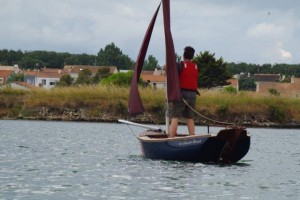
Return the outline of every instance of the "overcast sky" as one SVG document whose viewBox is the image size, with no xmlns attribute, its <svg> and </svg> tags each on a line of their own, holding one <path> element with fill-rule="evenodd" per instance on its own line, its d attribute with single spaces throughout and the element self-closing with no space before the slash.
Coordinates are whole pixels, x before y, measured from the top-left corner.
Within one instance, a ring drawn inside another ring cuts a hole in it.
<svg viewBox="0 0 300 200">
<path fill-rule="evenodd" d="M 100 49 L 113 42 L 126 54 L 135 61 L 149 23 L 158 5 L 160 0 L 51 0 L 0 0 L 0 49 L 23 50 L 21 51 L 43 50 L 60 52 L 97 54 Z M 294 0 L 183 0 L 171 0 L 171 26 L 176 52 L 181 56 L 183 48 L 187 45 L 193 46 L 197 53 L 207 51 L 215 54 L 216 58 L 223 57 L 226 62 L 243 62 L 260 64 L 269 63 L 287 63 L 291 64 L 300 63 L 300 0 Z M 154 55 L 163 65 L 165 55 L 162 16 L 161 10 L 158 17 L 148 53 Z"/>
</svg>

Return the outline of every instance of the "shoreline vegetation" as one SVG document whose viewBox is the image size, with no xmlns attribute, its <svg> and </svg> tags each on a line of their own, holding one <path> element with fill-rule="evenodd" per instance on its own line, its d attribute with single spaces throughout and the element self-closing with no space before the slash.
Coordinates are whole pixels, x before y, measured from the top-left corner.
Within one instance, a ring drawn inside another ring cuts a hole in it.
<svg viewBox="0 0 300 200">
<path fill-rule="evenodd" d="M 9 88 L 4 88 L 0 89 L 0 119 L 54 120 L 57 121 L 78 121 L 101 122 L 117 122 L 118 119 L 124 119 L 139 123 L 165 124 L 165 98 L 164 91 L 160 89 L 155 90 L 151 88 L 139 88 L 146 113 L 140 116 L 129 117 L 127 110 L 129 92 L 129 88 L 112 86 L 80 86 L 78 87 L 58 87 L 48 90 L 39 88 L 30 90 L 21 90 Z M 300 100 L 296 98 L 292 98 L 270 95 L 264 95 L 253 92 L 239 92 L 236 94 L 221 91 L 201 90 L 201 95 L 197 97 L 196 111 L 207 118 L 222 122 L 226 122 L 233 123 L 239 126 L 252 127 L 293 128 L 300 128 Z M 220 125 L 195 114 L 195 121 L 196 125 Z"/>
</svg>

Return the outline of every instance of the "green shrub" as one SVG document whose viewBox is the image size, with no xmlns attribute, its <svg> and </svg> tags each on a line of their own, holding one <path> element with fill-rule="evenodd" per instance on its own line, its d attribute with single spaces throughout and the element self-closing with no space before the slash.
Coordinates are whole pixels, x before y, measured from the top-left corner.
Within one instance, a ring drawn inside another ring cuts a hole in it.
<svg viewBox="0 0 300 200">
<path fill-rule="evenodd" d="M 117 114 L 125 115 L 127 112 L 127 106 L 126 106 L 120 101 L 119 101 L 116 103 L 115 110 Z"/>
<path fill-rule="evenodd" d="M 120 87 L 128 87 L 130 86 L 133 73 L 132 72 L 128 72 L 126 73 L 117 73 L 110 76 L 101 80 L 100 83 L 100 84 L 107 85 L 114 85 Z"/>
<path fill-rule="evenodd" d="M 270 95 L 279 96 L 280 96 L 280 95 L 279 91 L 273 88 L 271 88 L 267 91 L 269 91 Z"/>
<path fill-rule="evenodd" d="M 229 110 L 228 105 L 221 105 L 217 108 L 216 113 L 219 117 L 223 119 L 227 117 L 229 114 Z"/>
<path fill-rule="evenodd" d="M 276 105 L 271 105 L 269 108 L 269 112 L 270 120 L 273 121 L 282 122 L 286 121 L 286 114 L 283 108 L 282 107 L 274 106 Z"/>
<path fill-rule="evenodd" d="M 0 88 L 0 94 L 9 95 L 24 95 L 30 92 L 24 90 L 11 88 L 12 87 L 3 87 L 5 88 Z"/>
<path fill-rule="evenodd" d="M 235 87 L 229 86 L 227 87 L 225 87 L 224 90 L 226 93 L 233 94 L 237 94 L 237 89 Z"/>
<path fill-rule="evenodd" d="M 25 108 L 22 108 L 19 112 L 19 116 L 22 117 L 29 117 L 33 115 L 32 111 Z"/>
</svg>

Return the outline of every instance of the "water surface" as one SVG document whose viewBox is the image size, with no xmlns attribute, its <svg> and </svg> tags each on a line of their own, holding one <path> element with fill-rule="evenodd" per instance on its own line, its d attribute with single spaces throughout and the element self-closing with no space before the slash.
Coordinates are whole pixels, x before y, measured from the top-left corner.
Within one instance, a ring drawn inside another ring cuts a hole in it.
<svg viewBox="0 0 300 200">
<path fill-rule="evenodd" d="M 249 152 L 239 163 L 232 165 L 212 165 L 196 163 L 161 161 L 156 161 L 143 158 L 140 153 L 140 146 L 134 135 L 143 130 L 135 127 L 128 128 L 125 124 L 69 122 L 60 122 L 0 120 L 0 199 L 130 199 L 266 199 L 300 199 L 300 130 L 294 129 L 249 129 L 252 135 L 252 144 Z M 206 133 L 206 127 L 196 127 L 197 132 Z M 179 128 L 185 131 L 185 126 Z"/>
</svg>

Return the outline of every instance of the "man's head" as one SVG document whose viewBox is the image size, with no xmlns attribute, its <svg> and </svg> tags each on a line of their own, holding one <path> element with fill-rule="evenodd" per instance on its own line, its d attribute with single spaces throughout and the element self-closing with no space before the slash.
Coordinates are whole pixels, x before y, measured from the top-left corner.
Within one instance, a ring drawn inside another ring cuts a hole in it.
<svg viewBox="0 0 300 200">
<path fill-rule="evenodd" d="M 195 51 L 193 47 L 189 46 L 188 46 L 184 48 L 184 52 L 183 55 L 184 59 L 188 59 L 191 60 L 195 57 L 194 56 Z"/>
</svg>

